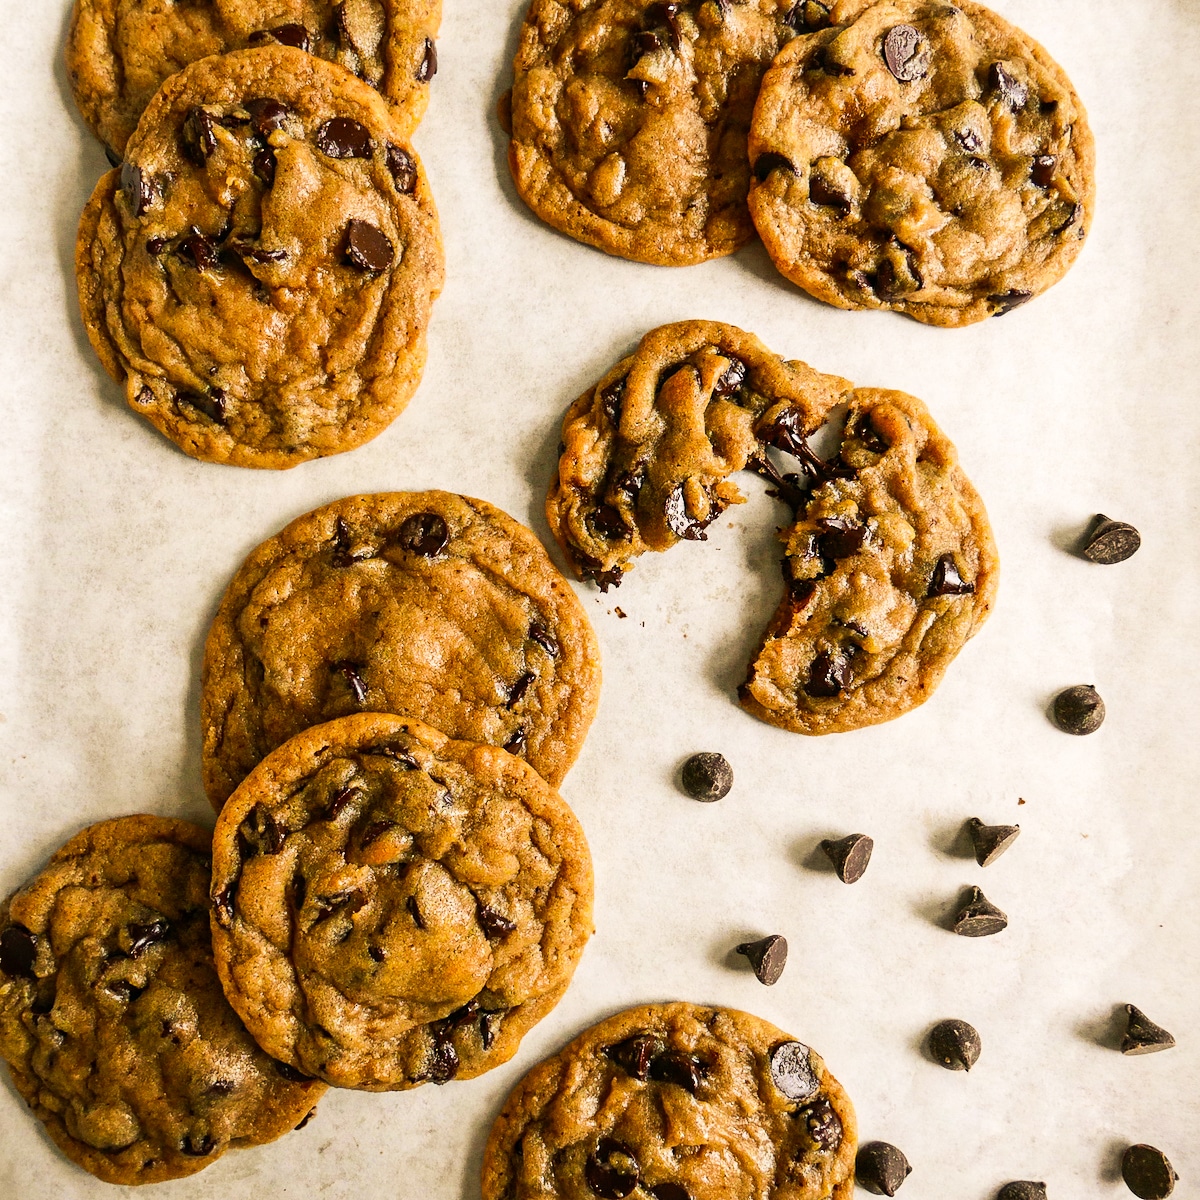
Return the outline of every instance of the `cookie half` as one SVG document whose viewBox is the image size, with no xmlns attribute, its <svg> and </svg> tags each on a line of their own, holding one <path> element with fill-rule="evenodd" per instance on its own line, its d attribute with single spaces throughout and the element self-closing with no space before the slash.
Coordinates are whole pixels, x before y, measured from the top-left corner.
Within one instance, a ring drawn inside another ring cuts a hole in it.
<svg viewBox="0 0 1200 1200">
<path fill-rule="evenodd" d="M 405 133 L 379 94 L 338 66 L 287 46 L 277 45 L 200 60 L 171 78 L 156 95 L 127 148 L 126 163 L 101 179 L 82 216 L 75 255 L 81 311 L 93 348 L 134 409 L 194 458 L 243 466 L 279 468 L 353 448 L 380 433 L 404 407 L 422 377 L 430 309 L 443 284 L 443 253 L 431 191 Z"/>
<path fill-rule="evenodd" d="M 89 128 L 120 159 L 141 115 L 160 86 L 175 72 L 202 58 L 260 45 L 285 44 L 337 63 L 378 90 L 393 106 L 397 128 L 409 135 L 427 108 L 429 84 L 437 68 L 435 40 L 441 17 L 441 0 L 287 0 L 267 6 L 247 0 L 190 0 L 185 6 L 168 0 L 75 0 L 66 45 L 66 61 L 73 97 Z"/>
<path fill-rule="evenodd" d="M 740 1011 L 669 1002 L 627 1010 L 596 1025 L 526 1075 L 509 1096 L 485 1146 L 482 1176 L 482 1200 L 531 1200 L 535 1197 L 645 1196 L 658 1200 L 697 1200 L 708 1197 L 753 1198 L 784 1195 L 800 1200 L 849 1200 L 852 1190 L 857 1125 L 849 1099 L 817 1053 L 767 1022 Z"/>
<path fill-rule="evenodd" d="M 82 831 L 52 856 L 46 869 L 8 901 L 0 918 L 0 1052 L 8 1063 L 16 1087 L 62 1151 L 90 1173 L 111 1184 L 142 1184 L 181 1178 L 205 1168 L 231 1146 L 270 1142 L 301 1124 L 326 1087 L 269 1058 L 251 1038 L 225 998 L 214 967 L 209 927 L 210 835 L 186 821 L 136 816 L 103 822 Z"/>
<path fill-rule="evenodd" d="M 227 589 L 205 645 L 201 701 L 204 782 L 209 798 L 217 809 L 263 756 L 303 729 L 340 716 L 366 711 L 412 713 L 455 738 L 499 745 L 527 761 L 555 787 L 578 755 L 599 701 L 600 671 L 597 640 L 577 597 L 531 532 L 488 503 L 439 491 L 367 495 L 344 499 L 299 518 L 248 556 Z"/>
<path fill-rule="evenodd" d="M 754 177 L 748 200 L 754 223 L 775 265 L 786 277 L 820 300 L 845 308 L 889 309 L 939 326 L 960 326 L 1007 313 L 1062 278 L 1077 256 L 1093 219 L 1095 154 L 1084 107 L 1064 72 L 1036 42 L 984 6 L 967 0 L 952 6 L 933 0 L 841 0 L 832 7 L 829 27 L 797 38 L 782 50 L 763 81 L 748 142 Z"/>
<path fill-rule="evenodd" d="M 744 707 L 760 719 L 796 732 L 815 734 L 844 731 L 894 718 L 929 698 L 949 663 L 991 612 L 998 580 L 998 560 L 984 505 L 959 465 L 955 450 L 918 399 L 898 392 L 853 388 L 848 382 L 778 358 L 750 334 L 715 322 L 684 322 L 650 331 L 638 348 L 568 409 L 562 436 L 564 447 L 547 499 L 547 518 L 575 571 L 605 589 L 618 585 L 639 554 L 706 537 L 705 528 L 728 504 L 743 499 L 729 475 L 746 467 L 764 475 L 794 515 L 783 530 L 785 593 L 738 693 Z M 808 441 L 831 417 L 845 413 L 837 454 L 822 460 Z"/>
<path fill-rule="evenodd" d="M 499 748 L 452 741 L 418 720 L 366 713 L 327 723 L 300 734 L 265 759 L 224 806 L 214 835 L 213 942 L 227 996 L 261 1045 L 284 1062 L 338 1086 L 386 1091 L 477 1075 L 511 1058 L 524 1034 L 562 996 L 592 929 L 592 865 L 582 831 L 566 803 L 527 765 Z"/>
<path fill-rule="evenodd" d="M 755 233 L 745 204 L 750 174 L 745 139 L 763 72 L 802 19 L 794 0 L 706 0 L 694 5 L 633 0 L 533 0 L 521 32 L 511 94 L 509 163 L 519 194 L 544 221 L 569 236 L 618 256 L 653 264 L 684 265 L 732 253 Z"/>
</svg>

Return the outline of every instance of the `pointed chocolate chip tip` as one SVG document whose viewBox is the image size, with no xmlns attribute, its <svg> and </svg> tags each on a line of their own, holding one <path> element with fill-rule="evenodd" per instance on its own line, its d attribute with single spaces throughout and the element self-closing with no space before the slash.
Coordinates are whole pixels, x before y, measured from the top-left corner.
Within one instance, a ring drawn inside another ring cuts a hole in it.
<svg viewBox="0 0 1200 1200">
<path fill-rule="evenodd" d="M 1142 1055 L 1156 1052 L 1174 1047 L 1176 1043 L 1175 1038 L 1168 1031 L 1149 1019 L 1144 1012 L 1131 1003 L 1124 1006 L 1127 1016 L 1127 1027 L 1121 1042 L 1120 1049 L 1123 1055 Z"/>
</svg>

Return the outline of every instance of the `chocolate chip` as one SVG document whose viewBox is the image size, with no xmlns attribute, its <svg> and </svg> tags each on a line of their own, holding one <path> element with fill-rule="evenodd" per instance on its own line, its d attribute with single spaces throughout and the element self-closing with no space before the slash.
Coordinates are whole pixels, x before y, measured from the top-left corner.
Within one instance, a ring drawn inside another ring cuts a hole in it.
<svg viewBox="0 0 1200 1200">
<path fill-rule="evenodd" d="M 504 745 L 503 749 L 509 753 L 518 756 L 523 754 L 526 751 L 528 731 L 524 726 L 520 726 L 513 734 Z"/>
<path fill-rule="evenodd" d="M 168 245 L 167 239 L 157 236 L 147 240 L 145 248 L 147 253 L 152 256 L 159 256 Z"/>
<path fill-rule="evenodd" d="M 840 1146 L 844 1132 L 842 1122 L 828 1100 L 821 1099 L 797 1111 L 796 1116 L 803 1124 L 806 1133 L 818 1149 L 833 1151 Z"/>
<path fill-rule="evenodd" d="M 640 1174 L 639 1166 L 635 1156 L 628 1146 L 614 1138 L 604 1137 L 599 1139 L 596 1150 L 586 1161 L 584 1174 L 589 1187 L 596 1195 L 608 1200 L 618 1200 L 631 1194 L 638 1185 Z"/>
<path fill-rule="evenodd" d="M 1105 704 L 1093 685 L 1077 685 L 1061 692 L 1055 697 L 1052 710 L 1055 723 L 1063 732 L 1079 736 L 1091 734 L 1099 728 L 1105 719 Z"/>
<path fill-rule="evenodd" d="M 983 146 L 983 140 L 975 130 L 969 128 L 962 130 L 956 130 L 953 135 L 962 148 L 972 154 Z"/>
<path fill-rule="evenodd" d="M 953 921 L 953 931 L 960 936 L 973 937 L 989 936 L 999 933 L 1007 927 L 1008 920 L 1005 914 L 989 902 L 978 887 L 971 887 L 965 896 Z"/>
<path fill-rule="evenodd" d="M 180 1152 L 186 1156 L 197 1157 L 205 1157 L 211 1154 L 217 1146 L 210 1134 L 206 1133 L 198 1137 L 194 1134 L 190 1134 L 183 1139 L 180 1146 Z"/>
<path fill-rule="evenodd" d="M 522 699 L 529 687 L 536 680 L 536 675 L 531 672 L 524 672 L 509 688 L 506 706 L 510 711 Z"/>
<path fill-rule="evenodd" d="M 740 389 L 746 380 L 747 370 L 745 363 L 733 356 L 727 356 L 730 360 L 729 365 L 715 383 L 713 387 L 713 395 L 717 397 L 723 397 L 731 395 Z"/>
<path fill-rule="evenodd" d="M 601 410 L 614 428 L 618 427 L 620 418 L 622 400 L 627 378 L 623 377 L 606 386 L 600 393 Z"/>
<path fill-rule="evenodd" d="M 402 746 L 391 744 L 380 744 L 368 750 L 369 752 L 390 758 L 406 770 L 420 770 L 418 761 Z"/>
<path fill-rule="evenodd" d="M 981 1044 L 978 1032 L 969 1024 L 956 1018 L 941 1021 L 931 1029 L 928 1038 L 928 1046 L 931 1056 L 946 1069 L 957 1071 L 969 1071 L 979 1059 Z"/>
<path fill-rule="evenodd" d="M 235 1083 L 231 1080 L 216 1080 L 206 1090 L 208 1094 L 223 1095 L 230 1095 L 235 1089 Z"/>
<path fill-rule="evenodd" d="M 224 425 L 226 421 L 226 402 L 223 390 L 213 387 L 207 394 L 193 392 L 181 391 L 176 393 L 177 400 L 188 405 L 201 413 L 210 420 L 217 424 Z"/>
<path fill-rule="evenodd" d="M 696 1094 L 701 1078 L 701 1071 L 699 1063 L 691 1057 L 677 1051 L 668 1050 L 654 1056 L 651 1060 L 649 1068 L 649 1077 L 653 1080 L 682 1087 L 692 1095 Z"/>
<path fill-rule="evenodd" d="M 273 1065 L 277 1073 L 285 1079 L 291 1082 L 308 1082 L 312 1081 L 312 1077 L 306 1075 L 290 1064 L 277 1060 L 273 1060 Z"/>
<path fill-rule="evenodd" d="M 823 175 L 815 173 L 810 174 L 809 199 L 815 204 L 837 208 L 844 215 L 850 212 L 853 206 L 851 196 L 837 186 L 836 182 Z"/>
<path fill-rule="evenodd" d="M 317 1109 L 314 1105 L 294 1128 L 293 1132 L 301 1130 L 306 1127 L 317 1114 Z"/>
<path fill-rule="evenodd" d="M 786 939 L 781 935 L 776 934 L 754 941 L 738 944 L 735 952 L 748 958 L 755 975 L 762 984 L 769 986 L 775 984 L 780 977 L 786 964 L 788 947 Z"/>
<path fill-rule="evenodd" d="M 858 1153 L 855 1165 L 855 1182 L 872 1194 L 893 1197 L 912 1169 L 903 1153 L 896 1147 L 890 1144 L 876 1141 L 863 1146 Z"/>
<path fill-rule="evenodd" d="M 868 835 L 857 833 L 836 840 L 826 839 L 820 843 L 820 848 L 831 861 L 839 878 L 844 883 L 853 884 L 861 878 L 868 866 L 873 849 L 873 841 Z"/>
<path fill-rule="evenodd" d="M 276 173 L 277 163 L 275 151 L 270 148 L 266 148 L 256 153 L 252 161 L 252 173 L 268 187 L 273 185 Z"/>
<path fill-rule="evenodd" d="M 490 938 L 501 938 L 509 935 L 516 931 L 517 923 L 484 904 L 477 903 L 477 919 L 486 936 Z"/>
<path fill-rule="evenodd" d="M 136 986 L 128 981 L 118 979 L 105 984 L 105 989 L 116 998 L 127 1003 L 133 1002 L 144 992 L 144 988 Z"/>
<path fill-rule="evenodd" d="M 192 106 L 185 117 L 181 131 L 181 146 L 187 158 L 198 166 L 203 166 L 211 154 L 216 148 L 215 123 L 211 115 L 199 106 Z"/>
<path fill-rule="evenodd" d="M 648 27 L 656 25 L 668 27 L 672 48 L 678 53 L 681 43 L 681 33 L 678 21 L 678 13 L 682 5 L 671 0 L 671 2 L 652 3 L 643 13 L 643 24 Z"/>
<path fill-rule="evenodd" d="M 304 25 L 296 23 L 288 23 L 252 36 L 251 41 L 263 34 L 284 45 L 299 49 L 311 53 L 312 45 L 310 34 Z"/>
<path fill-rule="evenodd" d="M 1024 304 L 1032 298 L 1032 292 L 1026 290 L 1014 289 L 1004 293 L 992 294 L 987 297 L 988 302 L 994 306 L 993 317 L 999 317 L 1005 315 Z"/>
<path fill-rule="evenodd" d="M 257 134 L 265 138 L 272 132 L 281 128 L 292 111 L 278 100 L 271 98 L 256 98 L 246 102 L 245 107 L 250 116 L 251 123 Z"/>
<path fill-rule="evenodd" d="M 688 514 L 684 497 L 684 482 L 680 481 L 675 486 L 666 500 L 664 512 L 667 527 L 681 539 L 707 541 L 706 526 L 708 522 L 696 520 Z"/>
<path fill-rule="evenodd" d="M 1003 1186 L 997 1196 L 997 1200 L 1047 1200 L 1046 1186 L 1043 1182 L 1021 1181 L 1014 1181 Z"/>
<path fill-rule="evenodd" d="M 1175 1039 L 1169 1032 L 1149 1019 L 1142 1011 L 1132 1004 L 1126 1004 L 1125 1008 L 1128 1016 L 1127 1028 L 1122 1038 L 1120 1049 L 1124 1055 L 1140 1055 L 1157 1052 L 1175 1046 Z"/>
<path fill-rule="evenodd" d="M 499 1011 L 485 1011 L 480 1014 L 480 1031 L 482 1047 L 486 1050 L 491 1049 L 504 1015 L 504 1010 Z"/>
<path fill-rule="evenodd" d="M 35 978 L 33 970 L 37 946 L 37 937 L 24 926 L 15 924 L 5 929 L 0 938 L 0 970 L 11 977 Z"/>
<path fill-rule="evenodd" d="M 1088 532 L 1082 551 L 1083 556 L 1094 563 L 1109 565 L 1124 561 L 1137 552 L 1141 543 L 1140 534 L 1134 526 L 1126 523 L 1112 520 L 1101 514 L 1097 514 Z"/>
<path fill-rule="evenodd" d="M 193 227 L 191 233 L 181 239 L 178 248 L 179 257 L 199 270 L 209 270 L 216 269 L 220 263 L 219 253 L 214 242 Z"/>
<path fill-rule="evenodd" d="M 631 533 L 617 508 L 609 504 L 602 504 L 587 514 L 586 521 L 590 532 L 595 536 L 607 541 L 628 541 Z"/>
<path fill-rule="evenodd" d="M 359 841 L 360 846 L 366 847 L 391 830 L 398 827 L 397 822 L 387 819 L 380 819 L 370 823 L 363 829 Z"/>
<path fill-rule="evenodd" d="M 1057 206 L 1059 212 L 1064 214 L 1056 225 L 1050 231 L 1055 234 L 1064 233 L 1081 220 L 1084 212 L 1082 203 L 1077 202 L 1064 208 Z"/>
<path fill-rule="evenodd" d="M 754 165 L 754 176 L 760 182 L 765 181 L 770 174 L 776 170 L 782 169 L 798 177 L 799 173 L 793 163 L 784 155 L 774 152 L 765 152 L 756 159 Z"/>
<path fill-rule="evenodd" d="M 1019 835 L 1020 829 L 1019 825 L 986 825 L 977 817 L 972 817 L 967 824 L 977 863 L 982 867 L 987 867 L 1009 848 Z"/>
<path fill-rule="evenodd" d="M 777 1089 L 788 1099 L 796 1101 L 807 1101 L 818 1091 L 820 1084 L 812 1067 L 809 1048 L 798 1041 L 789 1041 L 778 1044 L 771 1052 L 769 1060 L 771 1077 Z"/>
<path fill-rule="evenodd" d="M 351 118 L 338 117 L 330 120 L 321 125 L 316 132 L 315 141 L 317 148 L 328 157 L 333 159 L 370 158 L 373 153 L 373 142 L 365 126 Z"/>
<path fill-rule="evenodd" d="M 785 18 L 785 23 L 796 31 L 811 31 L 825 27 L 829 23 L 830 11 L 829 7 L 818 0 L 799 0 Z"/>
<path fill-rule="evenodd" d="M 654 1200 L 693 1200 L 685 1187 L 673 1182 L 665 1182 L 651 1186 L 647 1189 Z"/>
<path fill-rule="evenodd" d="M 841 694 L 850 683 L 851 676 L 848 658 L 824 650 L 816 655 L 811 666 L 808 680 L 804 683 L 804 690 L 810 696 L 816 698 L 830 698 Z"/>
<path fill-rule="evenodd" d="M 126 162 L 121 165 L 121 186 L 132 209 L 135 216 L 141 216 L 161 195 L 161 187 L 157 180 L 132 163 Z"/>
<path fill-rule="evenodd" d="M 415 896 L 410 895 L 405 902 L 405 907 L 411 916 L 416 927 L 420 930 L 425 930 L 427 927 L 419 908 L 417 900 Z"/>
<path fill-rule="evenodd" d="M 953 554 L 945 553 L 938 558 L 933 570 L 927 596 L 931 598 L 942 596 L 959 596 L 975 593 L 975 584 L 963 581 Z"/>
<path fill-rule="evenodd" d="M 111 167 L 115 169 L 122 167 L 122 158 L 113 151 L 106 143 L 103 148 L 106 159 Z"/>
<path fill-rule="evenodd" d="M 454 1078 L 459 1068 L 459 1058 L 453 1043 L 447 1038 L 438 1038 L 434 1042 L 426 1069 L 425 1078 L 429 1081 L 440 1085 Z"/>
<path fill-rule="evenodd" d="M 683 791 L 691 798 L 705 802 L 714 802 L 723 798 L 728 794 L 733 784 L 733 770 L 727 759 L 718 752 L 700 752 L 689 757 L 682 765 L 680 780 Z"/>
<path fill-rule="evenodd" d="M 606 1055 L 634 1078 L 644 1081 L 649 1077 L 650 1065 L 655 1056 L 662 1052 L 664 1046 L 660 1040 L 648 1034 L 639 1034 L 605 1050 Z"/>
<path fill-rule="evenodd" d="M 417 81 L 423 83 L 430 81 L 436 74 L 438 67 L 436 48 L 433 40 L 427 37 L 425 40 L 423 57 L 415 76 Z"/>
<path fill-rule="evenodd" d="M 1042 155 L 1034 158 L 1031 167 L 1031 180 L 1037 186 L 1043 188 L 1049 188 L 1054 181 L 1057 162 L 1056 156 L 1051 155 Z"/>
<path fill-rule="evenodd" d="M 380 272 L 386 270 L 393 263 L 395 255 L 392 243 L 377 227 L 366 221 L 354 219 L 348 223 L 345 247 L 346 261 L 351 265 L 368 272 Z"/>
<path fill-rule="evenodd" d="M 930 43 L 912 25 L 902 24 L 890 28 L 883 39 L 882 53 L 889 71 L 899 82 L 912 82 L 924 78 L 928 71 L 932 50 Z"/>
<path fill-rule="evenodd" d="M 230 884 L 212 895 L 215 916 L 218 922 L 222 927 L 227 928 L 231 926 L 233 917 L 233 906 L 232 902 L 235 889 L 235 884 Z"/>
<path fill-rule="evenodd" d="M 254 246 L 250 243 L 238 240 L 229 243 L 231 249 L 243 258 L 261 264 L 278 263 L 286 260 L 287 256 L 286 250 L 278 249 L 269 250 Z"/>
<path fill-rule="evenodd" d="M 823 531 L 817 538 L 818 553 L 823 557 L 836 560 L 852 556 L 860 551 L 865 542 L 867 534 L 866 526 L 841 518 L 819 519 L 818 524 Z"/>
<path fill-rule="evenodd" d="M 128 927 L 129 941 L 129 953 L 132 958 L 138 958 L 148 947 L 166 940 L 170 933 L 170 923 L 163 918 L 146 924 L 132 924 Z"/>
<path fill-rule="evenodd" d="M 559 644 L 544 626 L 536 622 L 531 625 L 528 637 L 535 642 L 553 658 L 557 658 L 560 651 Z"/>
<path fill-rule="evenodd" d="M 449 532 L 446 522 L 440 515 L 430 512 L 422 512 L 409 515 L 400 526 L 398 537 L 401 547 L 420 556 L 429 558 L 436 557 L 445 549 L 449 539 Z"/>
<path fill-rule="evenodd" d="M 1028 98 L 1028 88 L 999 62 L 993 62 L 989 69 L 989 82 L 991 87 L 998 92 L 1002 100 L 1015 110 L 1024 106 Z"/>
<path fill-rule="evenodd" d="M 377 963 L 382 963 L 386 957 L 385 951 L 379 946 L 372 945 L 368 947 L 368 953 L 371 959 Z"/>
<path fill-rule="evenodd" d="M 331 664 L 331 669 L 342 675 L 350 689 L 357 704 L 361 705 L 366 702 L 368 694 L 368 687 L 361 674 L 365 668 L 363 664 L 346 661 L 339 661 Z"/>
<path fill-rule="evenodd" d="M 1163 1200 L 1171 1194 L 1179 1177 L 1163 1152 L 1147 1144 L 1137 1144 L 1127 1148 L 1123 1155 L 1121 1166 L 1122 1176 L 1130 1191 L 1141 1200 Z"/>
<path fill-rule="evenodd" d="M 418 179 L 418 173 L 415 160 L 407 150 L 391 142 L 387 142 L 385 148 L 385 159 L 388 170 L 392 176 L 398 191 L 409 196 L 415 192 Z"/>
</svg>

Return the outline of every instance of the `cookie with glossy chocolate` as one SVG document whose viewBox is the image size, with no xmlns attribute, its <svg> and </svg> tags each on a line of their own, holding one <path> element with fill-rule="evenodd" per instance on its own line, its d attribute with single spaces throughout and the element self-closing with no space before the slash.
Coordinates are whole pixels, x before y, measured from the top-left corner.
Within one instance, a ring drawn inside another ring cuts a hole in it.
<svg viewBox="0 0 1200 1200">
<path fill-rule="evenodd" d="M 525 1032 L 562 996 L 592 929 L 592 871 L 586 842 L 572 811 L 532 768 L 500 748 L 451 740 L 417 720 L 366 713 L 327 723 L 295 736 L 260 763 L 224 806 L 213 838 L 213 949 L 228 998 L 261 1045 L 282 1062 L 339 1086 L 383 1091 L 477 1075 L 511 1058 Z"/>
</svg>

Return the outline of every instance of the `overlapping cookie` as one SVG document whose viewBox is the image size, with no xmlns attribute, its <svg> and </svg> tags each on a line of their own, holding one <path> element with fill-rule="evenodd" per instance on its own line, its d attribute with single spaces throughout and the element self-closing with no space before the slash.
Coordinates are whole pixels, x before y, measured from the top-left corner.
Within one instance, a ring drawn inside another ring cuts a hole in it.
<svg viewBox="0 0 1200 1200">
<path fill-rule="evenodd" d="M 1094 149 L 1083 106 L 1063 71 L 1036 42 L 982 5 L 967 0 L 951 5 L 935 0 L 837 0 L 828 17 L 829 27 L 797 37 L 783 49 L 764 78 L 748 141 L 754 177 L 748 200 L 754 223 L 775 265 L 785 276 L 818 299 L 845 308 L 891 309 L 933 325 L 958 326 L 1003 314 L 1055 284 L 1074 262 L 1090 225 L 1094 203 Z"/>
<path fill-rule="evenodd" d="M 640 553 L 668 548 L 682 539 L 703 540 L 705 528 L 726 505 L 742 498 L 728 475 L 747 466 L 766 476 L 796 515 L 782 534 L 786 591 L 738 694 L 744 707 L 762 720 L 804 734 L 836 733 L 893 718 L 927 700 L 950 662 L 990 612 L 998 579 L 998 561 L 983 504 L 958 464 L 956 452 L 919 400 L 899 392 L 860 388 L 771 354 L 755 337 L 725 324 L 695 321 L 662 327 L 647 334 L 637 349 L 571 406 L 564 421 L 562 455 L 547 500 L 547 518 L 575 571 L 605 588 L 618 585 Z M 837 455 L 820 459 L 807 441 L 841 404 L 848 410 Z M 767 448 L 794 457 L 800 472 L 783 473 Z"/>
<path fill-rule="evenodd" d="M 252 553 L 231 581 L 206 641 L 201 698 L 204 783 L 210 799 L 218 809 L 259 759 L 304 728 L 363 710 L 412 714 L 455 738 L 497 745 L 525 759 L 555 787 L 578 755 L 598 702 L 600 671 L 596 637 L 573 591 L 531 532 L 488 503 L 438 491 L 352 496 L 299 518 Z"/>
<path fill-rule="evenodd" d="M 66 46 L 66 61 L 73 95 L 86 123 L 116 158 L 120 158 L 152 96 L 171 74 L 204 57 L 274 42 L 298 48 L 339 64 L 375 88 L 394 106 L 397 126 L 407 136 L 418 125 L 427 105 L 429 84 L 437 68 L 435 40 L 441 16 L 441 0 L 275 0 L 267 6 L 252 0 L 191 0 L 183 5 L 169 0 L 75 0 Z"/>
<path fill-rule="evenodd" d="M 731 253 L 754 235 L 745 200 L 750 179 L 745 138 L 762 75 L 782 44 L 804 23 L 804 5 L 791 0 L 703 0 L 696 4 L 642 0 L 533 0 L 521 32 L 509 107 L 509 162 L 519 194 L 545 222 L 579 240 L 625 258 L 665 265 L 684 265 Z"/>
<path fill-rule="evenodd" d="M 141 1184 L 175 1179 L 202 1170 L 231 1146 L 269 1142 L 300 1125 L 326 1088 L 268 1057 L 254 1042 L 226 1000 L 214 968 L 209 927 L 210 836 L 202 829 L 184 821 L 137 815 L 101 823 L 82 831 L 52 856 L 46 869 L 7 902 L 0 920 L 0 1053 L 8 1062 L 15 1085 L 62 1152 L 91 1173 L 112 1184 Z"/>
<path fill-rule="evenodd" d="M 81 309 L 93 347 L 134 408 L 194 458 L 277 469 L 355 447 L 379 433 L 402 410 L 422 377 L 428 317 L 443 280 L 442 246 L 430 188 L 398 122 L 377 92 L 336 65 L 287 46 L 275 45 L 201 60 L 171 78 L 158 92 L 129 143 L 125 165 L 101 178 L 81 220 L 75 257 Z"/>
<path fill-rule="evenodd" d="M 450 740 L 417 720 L 366 713 L 327 723 L 302 733 L 265 758 L 223 808 L 214 837 L 212 889 L 214 953 L 228 997 L 264 1049 L 285 1063 L 339 1086 L 383 1091 L 477 1075 L 511 1058 L 525 1032 L 555 1004 L 566 987 L 592 929 L 592 867 L 583 833 L 567 805 L 529 766 L 499 748 Z"/>
<path fill-rule="evenodd" d="M 734 1010 L 670 1003 L 630 1009 L 600 1023 L 528 1073 L 509 1096 L 484 1149 L 482 1200 L 532 1200 L 536 1197 L 645 1197 L 661 1200 L 785 1196 L 801 1200 L 848 1200 L 852 1193 L 857 1132 L 850 1100 L 814 1051 L 762 1019 Z"/>
</svg>

